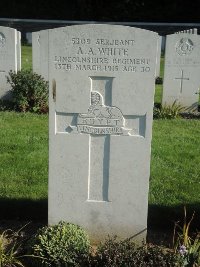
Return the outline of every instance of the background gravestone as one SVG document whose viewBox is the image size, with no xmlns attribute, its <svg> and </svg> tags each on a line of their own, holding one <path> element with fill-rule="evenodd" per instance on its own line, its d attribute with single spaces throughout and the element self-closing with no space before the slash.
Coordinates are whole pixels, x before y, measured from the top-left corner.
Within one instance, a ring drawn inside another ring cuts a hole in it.
<svg viewBox="0 0 200 267">
<path fill-rule="evenodd" d="M 21 32 L 17 31 L 17 71 L 20 71 L 21 69 Z"/>
<path fill-rule="evenodd" d="M 110 235 L 116 234 L 122 238 L 136 235 L 139 241 L 145 238 L 147 225 L 148 191 L 150 168 L 150 152 L 152 128 L 152 121 L 155 75 L 156 51 L 158 34 L 140 29 L 122 26 L 106 25 L 80 25 L 49 30 L 49 61 L 50 105 L 49 176 L 49 224 L 54 224 L 62 220 L 80 225 L 87 230 L 93 242 L 99 241 Z"/>
<path fill-rule="evenodd" d="M 155 77 L 159 77 L 160 75 L 160 68 L 161 52 L 162 36 L 160 36 L 158 37 L 157 48 L 156 63 L 156 70 Z"/>
<path fill-rule="evenodd" d="M 189 30 L 189 32 L 177 33 L 167 36 L 166 45 L 165 60 L 164 75 L 163 94 L 162 103 L 172 105 L 175 100 L 183 106 L 187 107 L 191 110 L 196 110 L 198 106 L 198 102 L 199 96 L 197 93 L 200 86 L 200 37 L 196 33 L 196 31 Z"/>
<path fill-rule="evenodd" d="M 42 30 L 44 31 L 34 32 L 32 34 L 32 53 L 33 71 L 35 72 L 42 76 L 44 79 L 48 81 L 48 30 Z"/>
<path fill-rule="evenodd" d="M 33 71 L 39 74 L 40 74 L 40 31 L 36 32 L 33 32 L 32 35 L 32 61 Z"/>
<path fill-rule="evenodd" d="M 20 33 L 16 30 L 12 28 L 0 26 L 0 98 L 2 99 L 6 99 L 10 98 L 10 86 L 7 82 L 6 76 L 7 76 L 10 70 L 12 70 L 16 72 L 21 68 L 21 48 Z"/>
<path fill-rule="evenodd" d="M 197 29 L 195 28 L 191 29 L 189 29 L 177 32 L 176 33 L 176 34 L 183 33 L 197 34 Z"/>
</svg>

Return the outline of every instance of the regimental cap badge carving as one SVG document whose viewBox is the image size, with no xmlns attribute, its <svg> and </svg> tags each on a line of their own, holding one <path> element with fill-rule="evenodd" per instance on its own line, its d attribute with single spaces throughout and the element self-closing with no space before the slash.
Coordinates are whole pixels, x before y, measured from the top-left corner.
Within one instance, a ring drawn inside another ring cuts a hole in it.
<svg viewBox="0 0 200 267">
<path fill-rule="evenodd" d="M 102 96 L 99 92 L 95 91 L 91 92 L 91 104 L 88 109 L 88 113 L 82 113 L 78 114 L 77 121 L 77 132 L 82 133 L 94 134 L 101 135 L 128 135 L 130 129 L 126 129 L 124 125 L 125 124 L 125 120 L 121 111 L 118 107 L 112 106 L 108 106 L 104 105 L 104 100 Z"/>
<path fill-rule="evenodd" d="M 6 40 L 5 35 L 4 34 L 0 32 L 0 48 L 3 48 L 5 46 Z"/>
<path fill-rule="evenodd" d="M 183 38 L 177 42 L 175 48 L 177 53 L 182 56 L 188 55 L 192 52 L 194 48 L 194 44 L 191 39 L 187 38 Z"/>
</svg>

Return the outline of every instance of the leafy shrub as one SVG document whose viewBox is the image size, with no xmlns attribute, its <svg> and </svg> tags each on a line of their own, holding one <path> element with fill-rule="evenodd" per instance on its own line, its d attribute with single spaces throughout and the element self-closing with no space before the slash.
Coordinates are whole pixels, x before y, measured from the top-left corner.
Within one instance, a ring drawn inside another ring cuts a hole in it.
<svg viewBox="0 0 200 267">
<path fill-rule="evenodd" d="M 179 117 L 181 112 L 186 108 L 182 106 L 181 105 L 176 103 L 176 101 L 174 101 L 172 105 L 164 105 L 159 108 L 155 107 L 154 110 L 153 114 L 155 119 L 173 119 Z"/>
<path fill-rule="evenodd" d="M 22 112 L 28 111 L 41 113 L 45 113 L 48 112 L 48 82 L 44 80 L 41 76 L 35 73 L 34 73 L 30 70 L 21 70 L 16 73 L 12 71 L 9 72 L 9 76 L 7 78 L 7 82 L 11 85 L 12 97 L 15 108 L 19 111 L 24 111 Z"/>
<path fill-rule="evenodd" d="M 91 265 L 92 267 L 99 266 L 109 267 L 114 266 L 133 266 L 129 264 L 131 264 L 133 260 L 133 256 L 135 251 L 135 244 L 132 242 L 128 240 L 122 241 L 118 241 L 116 236 L 113 238 L 109 237 L 109 238 L 105 240 L 105 242 L 100 244 L 97 248 L 96 252 L 92 260 Z"/>
<path fill-rule="evenodd" d="M 177 258 L 173 251 L 167 250 L 161 247 L 150 245 L 146 245 L 144 244 L 138 248 L 131 240 L 127 239 L 122 241 L 117 241 L 116 237 L 113 238 L 109 238 L 102 244 L 97 248 L 96 252 L 91 261 L 89 266 L 94 267 L 142 267 L 170 267 L 177 266 Z"/>
<path fill-rule="evenodd" d="M 138 257 L 139 255 L 141 259 L 143 263 L 144 264 L 139 265 L 140 259 L 138 262 L 135 266 L 154 267 L 171 267 L 180 266 L 179 263 L 177 255 L 171 250 L 167 249 L 164 247 L 149 244 L 147 245 L 139 248 L 137 251 Z"/>
<path fill-rule="evenodd" d="M 78 226 L 73 224 L 63 222 L 59 222 L 57 225 L 44 227 L 38 231 L 38 232 L 35 236 L 32 241 L 32 251 L 34 256 L 38 257 L 38 261 L 39 261 L 46 266 L 54 266 L 52 267 L 61 266 L 80 266 L 86 260 L 89 253 L 90 245 L 88 237 L 84 230 Z"/>
</svg>

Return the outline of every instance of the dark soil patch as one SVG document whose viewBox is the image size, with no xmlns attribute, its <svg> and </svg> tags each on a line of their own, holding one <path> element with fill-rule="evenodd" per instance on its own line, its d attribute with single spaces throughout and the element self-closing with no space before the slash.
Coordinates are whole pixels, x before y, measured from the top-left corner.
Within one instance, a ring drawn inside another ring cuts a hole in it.
<svg viewBox="0 0 200 267">
<path fill-rule="evenodd" d="M 20 235 L 23 239 L 27 240 L 37 233 L 37 231 L 41 228 L 47 225 L 48 224 L 44 221 L 39 222 L 35 221 L 29 221 L 9 220 L 0 220 L 0 234 L 4 231 L 9 229 L 15 232 L 18 232 L 21 228 Z M 168 230 L 158 229 L 160 230 L 150 229 L 148 231 L 147 238 L 147 242 L 156 245 L 160 245 L 168 247 L 171 247 L 172 243 L 173 235 L 173 233 L 167 229 Z"/>
</svg>

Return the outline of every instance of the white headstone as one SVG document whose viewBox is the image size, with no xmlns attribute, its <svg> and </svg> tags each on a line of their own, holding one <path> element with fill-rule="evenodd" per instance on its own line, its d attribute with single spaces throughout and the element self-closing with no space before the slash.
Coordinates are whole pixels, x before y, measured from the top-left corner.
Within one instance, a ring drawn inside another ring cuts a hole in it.
<svg viewBox="0 0 200 267">
<path fill-rule="evenodd" d="M 17 31 L 17 70 L 20 71 L 21 69 L 21 32 Z"/>
<path fill-rule="evenodd" d="M 49 45 L 50 121 L 49 170 L 49 224 L 55 224 L 62 220 L 80 225 L 87 230 L 93 242 L 97 242 L 111 235 L 115 234 L 121 238 L 136 236 L 138 242 L 145 238 L 147 226 L 148 192 L 149 182 L 153 103 L 154 94 L 157 34 L 146 30 L 122 26 L 106 25 L 79 25 L 49 30 Z"/>
<path fill-rule="evenodd" d="M 155 77 L 159 77 L 160 75 L 160 66 L 161 54 L 161 50 L 162 36 L 159 36 L 157 42 L 157 48 L 156 63 L 156 70 Z"/>
<path fill-rule="evenodd" d="M 0 26 L 0 98 L 2 99 L 6 99 L 10 98 L 10 86 L 7 82 L 7 80 L 6 76 L 8 76 L 9 71 L 12 70 L 16 72 L 18 67 L 18 55 L 19 47 L 18 43 L 19 37 L 17 30 L 16 30 L 12 28 Z"/>
<path fill-rule="evenodd" d="M 33 71 L 35 72 L 42 76 L 44 79 L 48 81 L 48 45 L 49 47 L 48 40 L 48 30 L 45 30 L 41 31 L 32 33 L 32 53 Z"/>
<path fill-rule="evenodd" d="M 32 61 L 33 71 L 39 74 L 40 74 L 40 32 L 33 32 L 32 35 Z"/>
<path fill-rule="evenodd" d="M 198 106 L 198 89 L 200 86 L 200 38 L 195 32 L 193 33 L 190 29 L 190 32 L 184 33 L 177 33 L 167 36 L 166 44 L 165 57 L 164 78 L 163 91 L 163 95 L 162 104 L 172 105 L 175 101 L 190 110 L 195 110 Z"/>
</svg>

